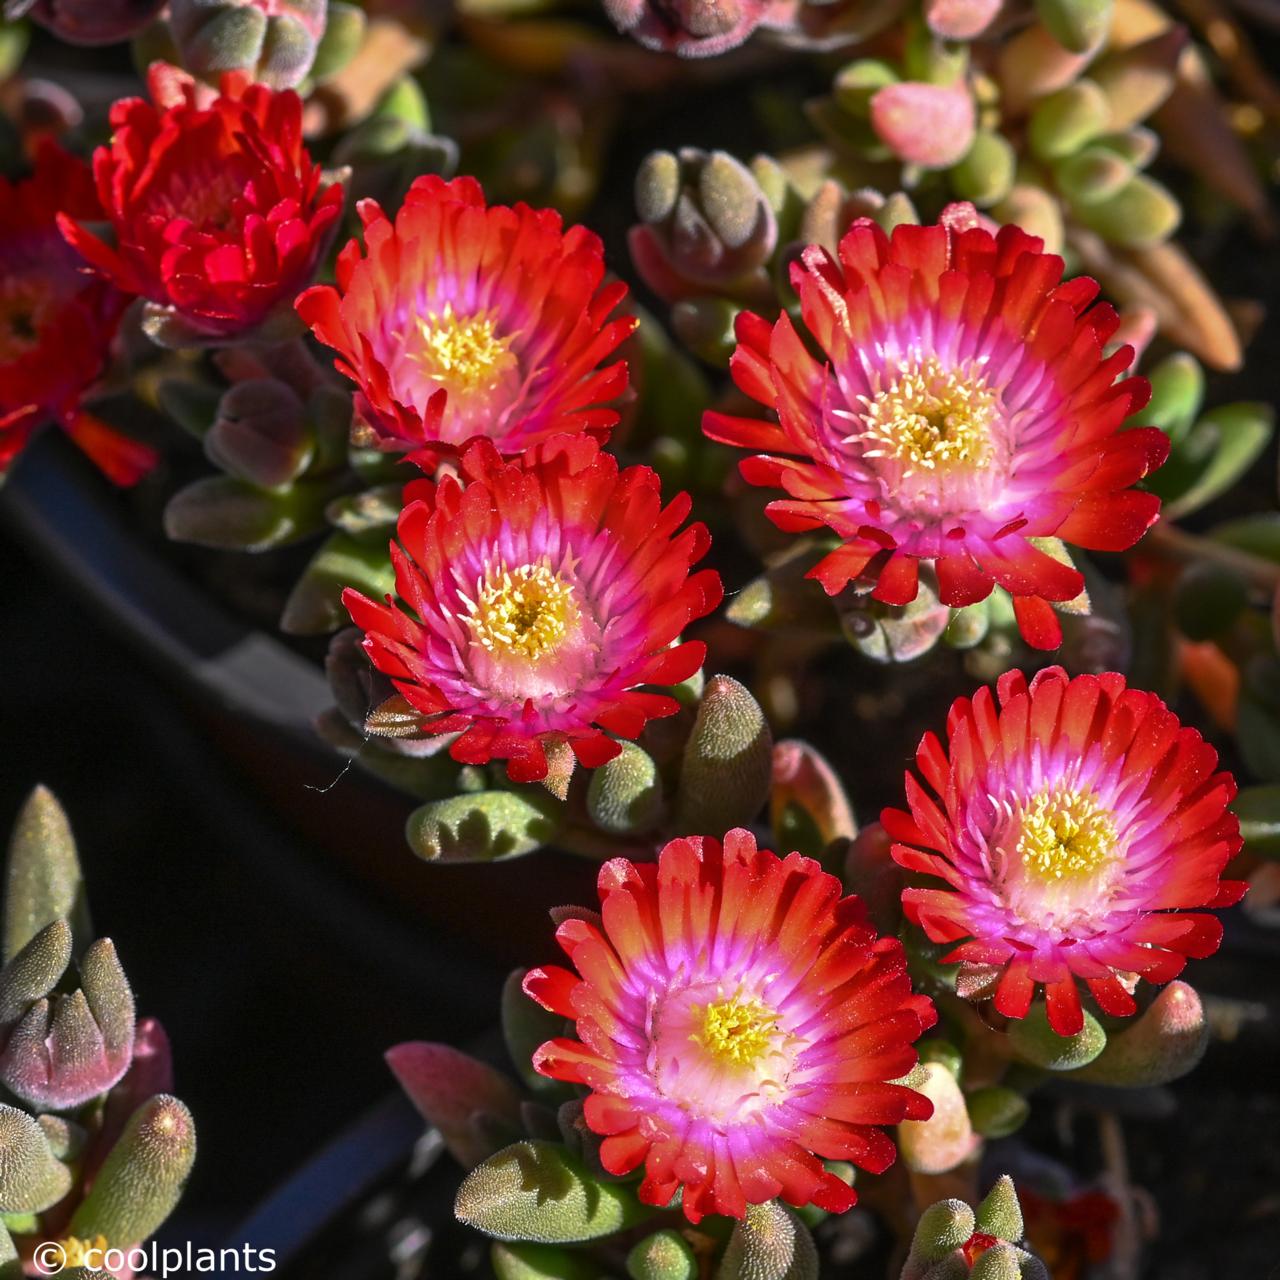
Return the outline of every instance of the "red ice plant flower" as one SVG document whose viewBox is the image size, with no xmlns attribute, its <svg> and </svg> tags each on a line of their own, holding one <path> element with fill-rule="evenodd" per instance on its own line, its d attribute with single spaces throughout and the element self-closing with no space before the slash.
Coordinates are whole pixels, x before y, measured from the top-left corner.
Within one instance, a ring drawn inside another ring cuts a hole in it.
<svg viewBox="0 0 1280 1280">
<path fill-rule="evenodd" d="M 1060 284 L 1064 263 L 1019 228 L 982 229 L 971 206 L 952 206 L 937 226 L 898 226 L 890 236 L 867 218 L 854 222 L 834 258 L 820 246 L 809 246 L 791 272 L 817 358 L 785 312 L 772 324 L 751 312 L 739 315 L 732 369 L 739 388 L 777 413 L 776 423 L 709 413 L 704 428 L 712 438 L 758 452 L 740 465 L 747 482 L 786 491 L 767 511 L 779 527 L 793 531 L 830 528 L 843 542 L 810 571 L 833 596 L 861 574 L 875 579 L 874 597 L 897 606 L 916 598 L 919 561 L 935 562 L 942 602 L 957 607 L 983 600 L 997 583 L 1011 593 L 1022 634 L 1033 647 L 1053 648 L 1062 632 L 1050 602 L 1073 600 L 1084 588 L 1081 574 L 1036 543 L 1052 537 L 1089 549 L 1120 550 L 1132 546 L 1158 516 L 1158 497 L 1130 487 L 1167 457 L 1168 438 L 1156 428 L 1119 429 L 1148 400 L 1150 386 L 1138 376 L 1116 382 L 1133 358 L 1129 347 L 1103 354 L 1119 322 L 1111 306 L 1091 305 L 1099 286 L 1083 277 Z"/>
<path fill-rule="evenodd" d="M 904 868 L 943 882 L 943 887 L 910 887 L 903 892 L 903 908 L 934 942 L 959 944 L 942 958 L 993 980 L 995 1009 L 1011 1019 L 1026 1016 L 1038 984 L 1044 986 L 1049 1023 L 1059 1035 L 1073 1035 L 1084 1025 L 1077 977 L 1106 1014 L 1128 1016 L 1137 1008 L 1131 992 L 1139 977 L 1162 984 L 1179 975 L 1188 957 L 1204 957 L 1218 949 L 1221 922 L 1196 908 L 1219 908 L 1239 900 L 1246 885 L 1219 877 L 1241 844 L 1238 819 L 1226 808 L 1237 790 L 1230 775 L 1216 771 L 1217 754 L 1194 729 L 1184 727 L 1156 695 L 1129 688 L 1119 673 L 1070 678 L 1057 666 L 1039 672 L 1029 684 L 1021 672 L 1007 672 L 998 682 L 996 698 L 985 688 L 952 704 L 946 749 L 932 733 L 923 738 L 915 759 L 927 788 L 909 773 L 905 782 L 910 813 L 888 809 L 881 819 L 896 843 L 891 854 Z"/>
<path fill-rule="evenodd" d="M 298 312 L 320 340 L 338 352 L 337 368 L 358 385 L 357 412 L 375 438 L 387 447 L 451 453 L 477 435 L 491 438 L 502 454 L 513 455 L 554 434 L 589 431 L 605 437 L 619 416 L 604 406 L 627 386 L 627 365 L 621 360 L 600 368 L 636 326 L 633 316 L 608 319 L 627 292 L 623 283 L 604 284 L 603 247 L 598 237 L 579 225 L 564 231 L 558 212 L 525 206 L 487 206 L 477 181 L 424 176 L 414 181 L 393 224 L 372 199 L 358 205 L 364 225 L 365 253 L 356 239 L 344 246 L 337 263 L 338 288 L 317 285 L 298 299 Z"/>
<path fill-rule="evenodd" d="M 85 393 L 100 376 L 128 298 L 90 270 L 62 238 L 55 221 L 59 209 L 87 219 L 102 216 L 88 167 L 49 141 L 39 149 L 34 174 L 14 185 L 0 176 L 0 475 L 11 465 L 38 427 L 50 420 L 57 422 L 114 482 L 133 484 L 155 464 L 155 451 L 120 434 L 80 407 Z"/>
<path fill-rule="evenodd" d="M 840 881 L 797 852 L 783 858 L 757 847 L 752 833 L 737 828 L 718 841 L 696 837 L 674 839 L 651 865 L 613 859 L 600 870 L 600 923 L 577 917 L 561 923 L 556 936 L 577 972 L 555 967 L 531 969 L 524 990 L 548 1010 L 574 1021 L 578 1039 L 551 1039 L 534 1054 L 534 1066 L 545 1075 L 588 1087 L 584 1120 L 603 1140 L 599 1156 L 607 1172 L 622 1176 L 644 1166 L 639 1196 L 645 1203 L 666 1207 L 679 1189 L 686 1218 L 695 1223 L 709 1212 L 742 1218 L 748 1205 L 778 1198 L 841 1213 L 856 1202 L 855 1191 L 822 1165 L 822 1158 L 846 1160 L 879 1174 L 896 1158 L 893 1143 L 877 1126 L 929 1118 L 933 1107 L 926 1097 L 892 1081 L 908 1073 L 918 1060 L 913 1043 L 936 1018 L 928 997 L 912 994 L 903 946 L 896 938 L 878 938 L 857 897 L 843 897 Z"/>
<path fill-rule="evenodd" d="M 593 768 L 617 755 L 621 747 L 609 734 L 635 738 L 648 720 L 676 713 L 676 699 L 639 686 L 677 684 L 696 673 L 706 653 L 702 642 L 675 643 L 684 626 L 715 608 L 721 597 L 720 577 L 712 570 L 690 571 L 710 546 L 705 526 L 696 523 L 678 532 L 692 504 L 683 492 L 663 509 L 658 479 L 648 467 L 619 468 L 590 436 L 559 436 L 506 463 L 489 440 L 476 440 L 461 454 L 459 476 L 410 483 L 391 549 L 399 600 L 379 605 L 350 588 L 342 596 L 372 662 L 421 715 L 424 732 L 461 734 L 450 747 L 453 758 L 472 765 L 505 758 L 513 781 L 541 780 L 549 770 L 543 744 L 569 742 L 580 763 Z"/>
<path fill-rule="evenodd" d="M 70 215 L 59 219 L 68 241 L 122 289 L 150 300 L 154 335 L 178 344 L 236 339 L 273 322 L 296 323 L 291 310 L 298 293 L 310 282 L 342 210 L 342 184 L 326 184 L 301 139 L 301 100 L 290 91 L 276 93 L 238 71 L 223 76 L 219 95 L 203 94 L 191 79 L 155 63 L 148 79 L 154 103 L 136 97 L 117 102 L 111 110 L 112 140 L 94 153 L 94 176 L 116 243 L 111 247 Z"/>
<path fill-rule="evenodd" d="M 1030 1244 L 1051 1269 L 1054 1280 L 1080 1280 L 1110 1258 L 1114 1250 L 1117 1226 L 1123 1217 L 1123 1211 L 1113 1196 L 1102 1190 L 1088 1190 L 1077 1192 L 1064 1199 L 1043 1197 L 1026 1187 L 1019 1187 L 1018 1195 Z"/>
</svg>

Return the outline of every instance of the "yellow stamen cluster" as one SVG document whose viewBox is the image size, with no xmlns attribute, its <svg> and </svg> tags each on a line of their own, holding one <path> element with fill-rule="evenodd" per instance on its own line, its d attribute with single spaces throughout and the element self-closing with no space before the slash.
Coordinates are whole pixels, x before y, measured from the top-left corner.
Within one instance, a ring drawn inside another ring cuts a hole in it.
<svg viewBox="0 0 1280 1280">
<path fill-rule="evenodd" d="M 428 375 L 455 388 L 471 391 L 488 389 L 495 385 L 501 375 L 517 362 L 507 340 L 497 336 L 492 316 L 478 315 L 460 318 L 448 302 L 441 313 L 419 318 L 418 325 L 422 346 L 415 356 Z"/>
<path fill-rule="evenodd" d="M 1092 794 L 1055 786 L 1036 794 L 1023 811 L 1017 848 L 1025 868 L 1046 880 L 1060 880 L 1088 875 L 1096 871 L 1113 857 L 1118 833 L 1111 815 L 1095 801 Z"/>
<path fill-rule="evenodd" d="M 19 357 L 35 347 L 40 323 L 40 314 L 48 300 L 48 286 L 37 280 L 20 278 L 0 282 L 0 360 L 9 361 Z"/>
<path fill-rule="evenodd" d="M 475 600 L 464 599 L 470 611 L 464 619 L 470 627 L 475 642 L 495 654 L 536 660 L 555 650 L 580 617 L 574 587 L 556 574 L 545 559 L 541 563 L 522 565 L 513 570 L 503 567 L 490 570 L 486 577 L 477 583 Z"/>
<path fill-rule="evenodd" d="M 67 1237 L 58 1242 L 65 1260 L 62 1265 L 63 1270 L 80 1267 L 101 1269 L 104 1265 L 104 1256 L 110 1247 L 105 1236 L 100 1235 L 91 1238 Z"/>
<path fill-rule="evenodd" d="M 1000 412 L 1000 396 L 987 385 L 978 366 L 972 362 L 956 367 L 946 367 L 935 355 L 901 360 L 896 376 L 872 397 L 860 397 L 865 409 L 863 426 L 857 437 L 874 445 L 863 454 L 869 458 L 890 457 L 904 465 L 907 476 L 919 470 L 934 472 L 961 465 L 983 468 L 989 461 L 992 453 L 991 432 Z"/>
<path fill-rule="evenodd" d="M 744 1066 L 754 1065 L 769 1046 L 774 1036 L 778 1019 L 776 1014 L 756 999 L 732 999 L 710 1003 L 695 1011 L 701 1022 L 701 1028 L 691 1037 L 718 1060 Z"/>
</svg>

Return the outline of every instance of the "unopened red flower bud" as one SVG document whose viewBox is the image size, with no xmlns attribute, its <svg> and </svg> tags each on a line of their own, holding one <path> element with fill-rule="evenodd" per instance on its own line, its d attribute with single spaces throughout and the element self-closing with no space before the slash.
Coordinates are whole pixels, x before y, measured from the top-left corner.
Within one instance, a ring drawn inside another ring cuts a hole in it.
<svg viewBox="0 0 1280 1280">
<path fill-rule="evenodd" d="M 147 332 L 166 345 L 193 345 L 289 331 L 296 325 L 292 302 L 310 280 L 343 208 L 342 187 L 326 181 L 301 140 L 301 101 L 290 91 L 275 93 L 238 71 L 223 76 L 220 93 L 206 102 L 194 83 L 155 63 L 149 76 L 153 99 L 123 98 L 111 108 L 112 140 L 96 152 L 94 163 L 98 192 L 113 231 L 110 244 L 73 217 L 60 215 L 59 224 L 69 244 L 123 291 L 148 299 Z"/>
</svg>

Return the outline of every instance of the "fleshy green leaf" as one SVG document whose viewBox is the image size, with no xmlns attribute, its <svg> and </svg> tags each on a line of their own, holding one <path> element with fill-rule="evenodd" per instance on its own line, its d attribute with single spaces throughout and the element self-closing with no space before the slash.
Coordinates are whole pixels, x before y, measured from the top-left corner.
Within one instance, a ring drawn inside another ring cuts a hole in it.
<svg viewBox="0 0 1280 1280">
<path fill-rule="evenodd" d="M 85 890 L 75 844 L 68 820 L 56 797 L 46 788 L 40 785 L 31 792 L 15 822 L 8 849 L 4 911 L 4 959 L 7 963 L 44 927 L 58 918 L 69 920 L 77 945 L 87 945 L 91 932 Z"/>
<path fill-rule="evenodd" d="M 636 1224 L 647 1215 L 628 1186 L 596 1180 L 562 1145 L 543 1141 L 520 1141 L 490 1157 L 463 1180 L 454 1205 L 457 1219 L 499 1240 L 555 1244 L 595 1239 Z"/>
<path fill-rule="evenodd" d="M 305 569 L 289 595 L 280 622 L 281 629 L 291 635 L 316 635 L 331 632 L 347 623 L 348 618 L 341 602 L 342 590 L 351 586 L 376 601 L 395 590 L 395 574 L 385 545 L 363 541 L 343 532 L 336 532 L 325 541 Z"/>
<path fill-rule="evenodd" d="M 84 1239 L 101 1235 L 121 1247 L 146 1241 L 169 1216 L 181 1195 L 195 1159 L 196 1144 L 195 1125 L 188 1108 L 176 1098 L 162 1094 L 149 1099 L 134 1112 L 94 1180 L 89 1193 L 72 1217 L 71 1233 Z"/>
<path fill-rule="evenodd" d="M 1280 784 L 1265 784 L 1244 789 L 1238 794 L 1231 807 L 1240 819 L 1241 832 L 1247 850 L 1257 856 L 1275 859 L 1280 858 Z"/>
<path fill-rule="evenodd" d="M 1209 453 L 1207 460 L 1191 484 L 1166 503 L 1164 513 L 1169 519 L 1176 519 L 1200 508 L 1229 490 L 1259 457 L 1271 439 L 1274 427 L 1274 410 L 1262 403 L 1242 402 L 1219 407 L 1203 415 L 1189 434 L 1187 442 L 1198 454 Z"/>
<path fill-rule="evenodd" d="M 549 795 L 531 790 L 522 794 L 511 791 L 486 791 L 430 802 L 410 815 L 406 827 L 407 840 L 416 854 L 430 861 L 453 862 L 491 861 L 529 854 L 554 839 L 558 826 L 558 811 L 563 807 Z"/>
<path fill-rule="evenodd" d="M 762 808 L 770 789 L 772 766 L 772 735 L 764 714 L 756 700 L 742 684 L 728 676 L 716 675 L 709 680 L 682 759 L 676 821 L 680 833 L 710 835 L 721 839 L 728 829 L 750 823 Z"/>
<path fill-rule="evenodd" d="M 1071 1071 L 1094 1060 L 1106 1047 L 1107 1035 L 1095 1018 L 1087 1011 L 1083 1012 L 1084 1025 L 1081 1031 L 1071 1036 L 1059 1036 L 1049 1024 L 1046 1007 L 1043 1001 L 1033 1003 L 1026 1017 L 1011 1021 L 1008 1032 L 1010 1044 L 1022 1059 L 1045 1070 L 1056 1071 Z"/>
</svg>

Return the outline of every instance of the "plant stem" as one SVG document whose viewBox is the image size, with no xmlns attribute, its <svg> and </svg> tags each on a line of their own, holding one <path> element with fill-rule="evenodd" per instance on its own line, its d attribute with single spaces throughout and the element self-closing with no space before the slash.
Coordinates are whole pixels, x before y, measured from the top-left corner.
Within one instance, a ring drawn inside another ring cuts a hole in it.
<svg viewBox="0 0 1280 1280">
<path fill-rule="evenodd" d="M 1215 541 L 1200 535 L 1190 533 L 1162 519 L 1150 530 L 1141 548 L 1180 562 L 1209 562 L 1235 571 L 1248 580 L 1250 584 L 1273 594 L 1280 586 L 1280 565 L 1254 553 Z"/>
</svg>

